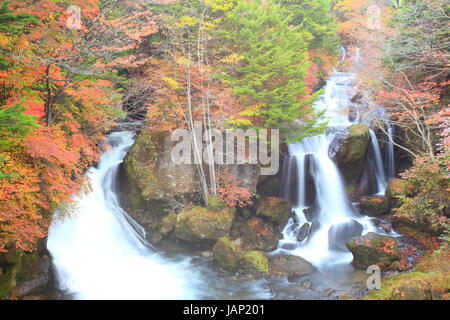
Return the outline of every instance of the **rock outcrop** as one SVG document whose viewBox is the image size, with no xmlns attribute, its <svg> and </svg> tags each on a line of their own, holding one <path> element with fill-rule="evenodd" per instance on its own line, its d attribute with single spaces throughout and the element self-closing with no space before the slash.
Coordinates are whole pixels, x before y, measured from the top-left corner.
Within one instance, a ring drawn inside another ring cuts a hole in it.
<svg viewBox="0 0 450 320">
<path fill-rule="evenodd" d="M 330 151 L 332 158 L 337 164 L 348 186 L 356 183 L 362 171 L 363 166 L 366 153 L 370 140 L 369 127 L 365 124 L 357 123 L 348 127 L 348 134 L 343 138 L 333 142 Z"/>
</svg>

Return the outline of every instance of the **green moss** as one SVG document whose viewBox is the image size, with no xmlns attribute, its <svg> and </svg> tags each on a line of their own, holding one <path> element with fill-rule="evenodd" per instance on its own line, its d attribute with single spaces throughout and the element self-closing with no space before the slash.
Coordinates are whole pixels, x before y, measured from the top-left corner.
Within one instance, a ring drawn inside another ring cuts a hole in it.
<svg viewBox="0 0 450 320">
<path fill-rule="evenodd" d="M 177 222 L 175 228 L 175 234 L 180 239 L 191 242 L 198 242 L 204 240 L 215 240 L 229 233 L 234 218 L 235 208 L 226 207 L 219 210 L 214 210 L 204 207 L 195 206 L 184 210 L 177 216 Z"/>
<path fill-rule="evenodd" d="M 216 243 L 212 249 L 213 258 L 218 262 L 220 266 L 227 270 L 234 272 L 238 269 L 239 265 L 239 261 L 241 260 L 242 256 L 242 251 L 239 246 L 232 241 L 226 236 L 222 236 L 224 237 L 219 238 Z"/>
<path fill-rule="evenodd" d="M 249 251 L 245 253 L 242 261 L 245 267 L 250 269 L 250 271 L 252 270 L 266 274 L 269 273 L 269 265 L 267 257 L 266 257 L 262 251 Z"/>
</svg>

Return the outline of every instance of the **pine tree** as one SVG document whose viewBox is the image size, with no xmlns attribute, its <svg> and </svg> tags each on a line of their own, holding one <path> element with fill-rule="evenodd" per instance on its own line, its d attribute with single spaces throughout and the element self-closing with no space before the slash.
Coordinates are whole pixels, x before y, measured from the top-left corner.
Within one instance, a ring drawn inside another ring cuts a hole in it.
<svg viewBox="0 0 450 320">
<path fill-rule="evenodd" d="M 328 0 L 282 0 L 278 2 L 288 10 L 292 17 L 290 23 L 301 28 L 309 32 L 313 37 L 309 43 L 309 49 L 325 49 L 332 54 L 336 52 L 339 44 L 339 39 L 337 35 L 337 26 L 334 17 L 331 12 L 332 1 Z"/>
<path fill-rule="evenodd" d="M 253 127 L 260 128 L 279 128 L 282 136 L 286 140 L 293 141 L 318 132 L 323 126 L 316 127 L 316 116 L 311 108 L 304 107 L 312 101 L 307 96 L 305 88 L 305 77 L 308 66 L 308 42 L 311 38 L 310 33 L 302 28 L 289 25 L 292 17 L 285 8 L 270 0 L 263 2 L 255 1 L 240 1 L 228 14 L 223 26 L 226 31 L 225 36 L 232 52 L 237 52 L 239 59 L 235 71 L 227 79 L 234 88 L 235 95 L 249 108 L 257 109 L 257 116 L 264 121 L 258 125 L 253 123 Z M 297 118 L 304 122 L 298 126 Z"/>
</svg>

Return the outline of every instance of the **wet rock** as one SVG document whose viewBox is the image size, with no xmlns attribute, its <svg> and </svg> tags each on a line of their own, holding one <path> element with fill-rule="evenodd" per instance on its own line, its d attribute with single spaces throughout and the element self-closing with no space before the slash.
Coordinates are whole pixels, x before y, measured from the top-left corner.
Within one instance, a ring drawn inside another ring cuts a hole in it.
<svg viewBox="0 0 450 320">
<path fill-rule="evenodd" d="M 244 272 L 256 275 L 263 274 L 269 274 L 269 264 L 267 258 L 262 251 L 253 251 L 249 251 L 245 252 L 240 263 L 240 267 L 242 270 Z"/>
<path fill-rule="evenodd" d="M 241 227 L 243 228 L 242 235 L 242 247 L 247 250 L 254 250 L 271 251 L 276 249 L 278 244 L 279 239 L 281 234 L 275 230 L 271 223 L 266 222 L 259 218 L 251 218 Z"/>
<path fill-rule="evenodd" d="M 302 241 L 308 237 L 310 227 L 308 223 L 304 223 L 300 229 L 298 235 L 297 234 L 297 239 L 298 241 Z"/>
<path fill-rule="evenodd" d="M 283 243 L 281 246 L 282 249 L 289 250 L 294 250 L 296 248 L 296 244 L 294 243 Z"/>
<path fill-rule="evenodd" d="M 297 158 L 294 156 L 287 156 L 283 158 L 282 175 L 282 182 L 281 189 L 280 193 L 282 197 L 290 200 L 295 205 L 299 204 L 298 194 L 298 190 L 299 184 L 297 180 L 298 162 Z"/>
<path fill-rule="evenodd" d="M 229 271 L 235 272 L 239 266 L 239 262 L 243 256 L 243 252 L 241 248 L 235 243 L 225 236 L 218 239 L 216 243 L 213 247 L 212 252 L 213 259 L 218 262 L 221 267 Z"/>
<path fill-rule="evenodd" d="M 284 226 L 288 220 L 291 215 L 292 209 L 292 205 L 289 200 L 277 197 L 263 197 L 258 200 L 256 206 L 256 214 L 260 216 L 264 217 L 280 226 Z"/>
<path fill-rule="evenodd" d="M 310 206 L 314 204 L 317 196 L 316 185 L 315 173 L 317 170 L 314 155 L 309 154 L 305 156 L 304 171 L 305 175 L 304 180 L 305 178 L 305 201 L 304 206 Z"/>
<path fill-rule="evenodd" d="M 373 222 L 373 224 L 387 233 L 393 232 L 392 231 L 393 229 L 391 223 L 388 222 L 384 220 L 374 219 Z"/>
<path fill-rule="evenodd" d="M 374 155 L 367 154 L 366 158 L 365 163 L 363 167 L 361 175 L 357 184 L 356 188 L 352 185 L 347 186 L 347 191 L 356 198 L 358 195 L 362 195 L 373 194 L 377 192 L 377 183 L 374 171 L 368 162 L 370 157 Z"/>
<path fill-rule="evenodd" d="M 281 275 L 290 275 L 290 277 L 298 277 L 309 274 L 314 273 L 315 269 L 309 262 L 302 258 L 298 256 L 292 255 L 277 255 L 271 259 L 270 264 L 272 274 Z"/>
<path fill-rule="evenodd" d="M 294 224 L 289 225 L 287 229 L 288 232 L 293 232 L 300 226 L 296 223 L 292 223 Z"/>
<path fill-rule="evenodd" d="M 329 248 L 333 250 L 338 250 L 347 251 L 346 242 L 352 238 L 359 236 L 362 234 L 363 229 L 362 225 L 355 220 L 349 220 L 351 221 L 332 225 L 329 230 L 328 233 Z"/>
<path fill-rule="evenodd" d="M 386 197 L 382 196 L 366 196 L 364 197 L 363 197 L 358 205 L 358 209 L 363 213 L 370 216 L 380 216 L 389 212 L 389 203 Z"/>
<path fill-rule="evenodd" d="M 175 233 L 176 237 L 182 240 L 190 242 L 199 242 L 203 240 L 215 240 L 229 233 L 233 220 L 235 211 L 234 208 L 225 207 L 219 210 L 214 210 L 204 207 L 193 207 L 184 210 L 178 214 L 175 229 Z"/>
<path fill-rule="evenodd" d="M 388 270 L 395 261 L 399 260 L 399 250 L 395 239 L 388 236 L 370 232 L 363 236 L 354 238 L 347 242 L 346 245 L 353 255 L 352 265 L 356 268 L 361 269 L 365 269 L 371 265 L 378 265 L 383 270 Z"/>
<path fill-rule="evenodd" d="M 367 125 L 359 123 L 357 123 L 348 127 L 348 133 L 346 137 L 334 144 L 335 148 L 333 151 L 332 158 L 337 164 L 340 169 L 346 183 L 348 185 L 356 183 L 361 173 L 363 166 L 366 153 L 370 140 L 369 129 Z"/>
<path fill-rule="evenodd" d="M 314 203 L 314 204 L 302 210 L 304 214 L 306 219 L 310 222 L 314 221 L 317 216 L 319 212 L 320 208 L 318 204 Z"/>
</svg>

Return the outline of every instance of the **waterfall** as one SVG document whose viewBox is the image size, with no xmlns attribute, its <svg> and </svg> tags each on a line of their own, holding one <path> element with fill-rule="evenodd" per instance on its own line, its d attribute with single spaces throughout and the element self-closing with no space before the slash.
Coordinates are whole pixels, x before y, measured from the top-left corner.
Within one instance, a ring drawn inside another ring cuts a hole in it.
<svg viewBox="0 0 450 320">
<path fill-rule="evenodd" d="M 345 48 L 346 47 L 340 46 L 341 52 L 341 58 L 340 62 L 343 62 L 345 59 L 347 55 L 347 52 Z"/>
<path fill-rule="evenodd" d="M 375 176 L 377 184 L 377 194 L 380 195 L 384 195 L 387 185 L 388 182 L 385 175 L 385 169 L 384 171 L 383 161 L 380 148 L 377 137 L 372 129 L 369 130 L 371 140 L 370 138 L 372 148 L 374 152 L 375 157 L 374 161 L 375 171 Z"/>
<path fill-rule="evenodd" d="M 386 174 L 389 180 L 395 177 L 395 168 L 394 147 L 394 141 L 393 143 L 394 130 L 393 126 L 389 124 L 387 124 L 388 142 L 387 155 L 388 153 L 387 160 L 388 165 L 387 168 L 387 172 Z"/>
<path fill-rule="evenodd" d="M 116 193 L 116 173 L 128 149 L 134 142 L 133 135 L 129 132 L 116 132 L 109 135 L 108 141 L 112 148 L 102 156 L 97 168 L 91 167 L 87 173 L 92 191 L 75 198 L 76 206 L 69 217 L 61 217 L 62 213 L 57 210 L 49 231 L 47 247 L 52 256 L 60 287 L 78 299 L 157 299 L 196 298 L 190 287 L 196 279 L 196 275 L 185 270 L 189 262 L 185 259 L 172 260 L 155 252 L 145 239 L 143 228 L 138 224 L 120 207 Z"/>
<path fill-rule="evenodd" d="M 376 232 L 377 228 L 372 224 L 370 218 L 361 215 L 347 199 L 344 184 L 336 164 L 330 158 L 329 154 L 330 144 L 339 136 L 346 132 L 348 126 L 354 123 L 359 119 L 349 120 L 348 108 L 351 104 L 351 95 L 356 85 L 352 74 L 335 71 L 327 82 L 324 93 L 314 104 L 315 110 L 325 110 L 325 117 L 329 122 L 327 133 L 303 139 L 301 143 L 288 145 L 289 154 L 283 165 L 283 181 L 282 196 L 291 199 L 293 203 L 293 215 L 283 230 L 283 237 L 276 252 L 281 252 L 300 256 L 319 267 L 339 263 L 349 263 L 353 256 L 345 247 L 345 242 L 352 237 L 364 234 L 370 231 Z M 377 145 L 376 151 L 380 153 L 378 143 L 374 137 L 372 143 Z M 380 180 L 382 177 L 383 169 L 381 165 Z M 381 153 L 379 159 L 381 164 Z"/>
</svg>

